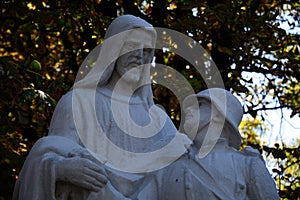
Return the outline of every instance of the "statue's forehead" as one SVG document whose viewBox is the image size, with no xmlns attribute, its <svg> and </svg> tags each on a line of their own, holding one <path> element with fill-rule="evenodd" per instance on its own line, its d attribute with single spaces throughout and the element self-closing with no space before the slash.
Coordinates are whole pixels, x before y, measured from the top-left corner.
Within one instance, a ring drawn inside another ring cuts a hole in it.
<svg viewBox="0 0 300 200">
<path fill-rule="evenodd" d="M 205 117 L 210 118 L 212 112 L 213 106 L 210 102 L 204 99 L 203 101 L 201 100 L 194 104 L 188 105 L 188 106 L 184 108 L 184 113 L 187 114 L 196 113 L 200 115 L 202 117 L 207 118 Z"/>
<path fill-rule="evenodd" d="M 154 34 L 151 31 L 142 29 L 131 30 L 126 39 L 126 40 L 125 44 L 129 43 L 130 44 L 134 44 L 138 45 L 139 44 L 144 46 L 145 47 L 149 47 L 149 48 L 153 47 L 154 42 L 155 38 Z"/>
</svg>

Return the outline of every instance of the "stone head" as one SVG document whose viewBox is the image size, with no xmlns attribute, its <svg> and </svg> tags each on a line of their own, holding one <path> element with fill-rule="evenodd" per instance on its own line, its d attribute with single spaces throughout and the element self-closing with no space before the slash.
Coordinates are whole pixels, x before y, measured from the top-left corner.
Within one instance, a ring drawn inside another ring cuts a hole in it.
<svg viewBox="0 0 300 200">
<path fill-rule="evenodd" d="M 243 115 L 243 109 L 241 104 L 237 98 L 229 92 L 223 89 L 219 88 L 212 88 L 202 91 L 195 95 L 198 101 L 198 105 L 193 104 L 190 100 L 191 96 L 187 97 L 184 102 L 183 107 L 185 119 L 184 126 L 186 131 L 192 129 L 198 122 L 198 130 L 202 129 L 206 126 L 211 123 L 216 123 L 221 122 L 225 120 L 224 126 L 231 132 L 226 135 L 230 146 L 239 149 L 241 142 L 241 136 L 239 132 L 238 127 L 242 119 Z M 215 115 L 212 115 L 212 107 L 214 107 L 217 112 Z M 196 115 L 200 115 L 199 122 L 195 121 Z"/>
</svg>

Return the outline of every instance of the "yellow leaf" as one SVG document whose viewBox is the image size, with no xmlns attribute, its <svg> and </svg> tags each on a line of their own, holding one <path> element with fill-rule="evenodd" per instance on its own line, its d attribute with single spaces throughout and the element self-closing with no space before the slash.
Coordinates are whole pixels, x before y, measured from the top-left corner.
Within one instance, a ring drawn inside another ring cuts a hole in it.
<svg viewBox="0 0 300 200">
<path fill-rule="evenodd" d="M 48 80 L 51 80 L 51 76 L 47 73 L 45 75 Z"/>
</svg>

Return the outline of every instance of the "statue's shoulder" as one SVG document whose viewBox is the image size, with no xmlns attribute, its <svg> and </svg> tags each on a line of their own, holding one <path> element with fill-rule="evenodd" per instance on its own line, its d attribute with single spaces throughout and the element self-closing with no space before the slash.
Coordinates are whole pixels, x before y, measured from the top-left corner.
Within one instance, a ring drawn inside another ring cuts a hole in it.
<svg viewBox="0 0 300 200">
<path fill-rule="evenodd" d="M 262 156 L 258 150 L 253 148 L 249 146 L 245 147 L 242 151 L 239 151 L 245 156 L 250 158 L 251 159 L 256 159 L 258 158 L 264 162 L 264 160 Z"/>
<path fill-rule="evenodd" d="M 242 152 L 246 155 L 253 156 L 261 155 L 259 151 L 258 150 L 253 148 L 249 146 L 245 147 L 241 152 Z"/>
<path fill-rule="evenodd" d="M 87 96 L 82 96 L 82 93 L 74 91 L 75 90 L 71 90 L 69 91 L 60 98 L 57 105 L 70 106 L 72 106 L 72 101 L 74 97 L 74 99 L 76 98 L 80 100 L 84 100 L 87 98 L 82 98 Z M 95 95 L 94 95 L 96 102 L 100 101 L 99 102 L 103 101 L 103 98 L 98 98 L 104 96 L 97 90 L 96 92 L 95 90 Z M 87 90 L 88 92 L 88 94 L 93 94 L 93 93 L 89 91 L 91 90 Z"/>
<path fill-rule="evenodd" d="M 60 98 L 57 105 L 73 105 L 71 104 L 72 100 L 72 91 L 73 90 L 69 91 Z"/>
</svg>

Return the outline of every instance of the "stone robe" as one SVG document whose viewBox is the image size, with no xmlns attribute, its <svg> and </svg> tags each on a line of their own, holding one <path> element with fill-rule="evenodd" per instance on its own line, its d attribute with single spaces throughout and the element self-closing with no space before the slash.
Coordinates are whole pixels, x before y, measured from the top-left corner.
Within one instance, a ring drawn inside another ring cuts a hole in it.
<svg viewBox="0 0 300 200">
<path fill-rule="evenodd" d="M 147 173 L 133 174 L 119 171 L 106 166 L 106 170 L 109 182 L 99 193 L 91 192 L 78 187 L 69 183 L 57 181 L 56 172 L 56 165 L 60 159 L 64 159 L 75 156 L 81 157 L 82 153 L 87 151 L 83 145 L 77 133 L 72 113 L 72 91 L 63 96 L 56 107 L 49 130 L 49 136 L 40 139 L 33 147 L 21 171 L 15 187 L 13 199 L 110 199 L 158 199 L 157 187 L 155 178 L 152 173 Z M 118 127 L 113 119 L 110 107 L 111 95 L 110 91 L 104 88 L 98 88 L 96 95 L 96 103 L 97 117 L 100 125 L 110 140 L 117 145 L 129 151 L 132 150 L 139 152 L 143 152 L 154 151 L 169 143 L 178 132 L 169 118 L 167 118 L 162 130 L 152 137 L 144 139 L 138 139 L 127 135 Z M 147 106 L 139 98 L 135 99 L 133 97 L 130 101 L 130 112 L 133 119 L 137 124 L 142 125 L 149 123 L 147 116 L 148 112 Z M 173 155 L 172 153 L 168 155 L 162 155 L 162 159 Z M 187 137 L 182 135 L 184 141 L 188 143 Z"/>
</svg>

